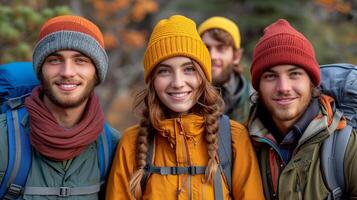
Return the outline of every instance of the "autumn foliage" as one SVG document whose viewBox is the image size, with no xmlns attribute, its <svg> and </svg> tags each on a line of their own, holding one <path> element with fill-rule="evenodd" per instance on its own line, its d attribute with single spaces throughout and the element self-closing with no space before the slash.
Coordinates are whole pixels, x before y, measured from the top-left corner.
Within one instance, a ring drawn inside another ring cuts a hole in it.
<svg viewBox="0 0 357 200">
<path fill-rule="evenodd" d="M 90 0 L 95 10 L 95 14 L 102 25 L 103 24 L 106 28 L 102 29 L 107 31 L 104 35 L 107 49 L 111 49 L 115 48 L 119 45 L 124 45 L 129 47 L 140 48 L 144 47 L 145 44 L 146 32 L 145 30 L 137 30 L 128 27 L 132 24 L 139 23 L 144 20 L 147 15 L 154 13 L 158 11 L 158 3 L 154 0 L 114 0 L 110 1 L 100 0 Z"/>
</svg>

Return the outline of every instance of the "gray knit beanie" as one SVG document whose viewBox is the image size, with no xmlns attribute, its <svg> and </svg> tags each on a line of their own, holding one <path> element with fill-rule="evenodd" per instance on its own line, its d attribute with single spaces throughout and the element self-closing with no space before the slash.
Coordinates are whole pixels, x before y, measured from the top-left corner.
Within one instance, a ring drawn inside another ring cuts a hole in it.
<svg viewBox="0 0 357 200">
<path fill-rule="evenodd" d="M 97 26 L 90 21 L 80 16 L 61 16 L 55 17 L 45 22 L 41 29 L 38 41 L 34 49 L 33 56 L 33 65 L 38 77 L 43 63 L 47 56 L 60 50 L 76 50 L 91 58 L 94 63 L 99 80 L 99 84 L 104 81 L 108 68 L 108 57 L 104 48 L 104 41 L 102 33 Z"/>
</svg>

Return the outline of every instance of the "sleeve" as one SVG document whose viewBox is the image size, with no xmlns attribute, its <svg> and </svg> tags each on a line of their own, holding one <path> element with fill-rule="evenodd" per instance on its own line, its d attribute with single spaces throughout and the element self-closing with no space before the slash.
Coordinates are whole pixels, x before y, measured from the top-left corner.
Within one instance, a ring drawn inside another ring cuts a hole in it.
<svg viewBox="0 0 357 200">
<path fill-rule="evenodd" d="M 246 128 L 242 125 L 234 121 L 231 121 L 232 143 L 232 190 L 234 199 L 245 200 L 258 200 L 265 199 L 264 196 L 259 168 L 255 152 L 253 148 Z"/>
<path fill-rule="evenodd" d="M 129 183 L 130 178 L 134 170 L 135 162 L 135 145 L 137 133 L 137 128 L 133 127 L 135 128 L 130 128 L 124 132 L 123 136 L 120 141 L 117 147 L 116 153 L 115 153 L 112 165 L 110 174 L 108 180 L 106 191 L 106 200 L 127 200 L 132 199 L 130 194 Z"/>
<path fill-rule="evenodd" d="M 346 181 L 345 179 L 347 193 L 349 196 L 348 200 L 349 199 L 353 200 L 357 200 L 357 178 L 356 174 L 357 170 L 357 132 L 355 128 L 351 133 L 350 138 L 347 146 L 344 163 L 345 169 L 344 168 L 345 174 L 345 175 Z"/>
</svg>

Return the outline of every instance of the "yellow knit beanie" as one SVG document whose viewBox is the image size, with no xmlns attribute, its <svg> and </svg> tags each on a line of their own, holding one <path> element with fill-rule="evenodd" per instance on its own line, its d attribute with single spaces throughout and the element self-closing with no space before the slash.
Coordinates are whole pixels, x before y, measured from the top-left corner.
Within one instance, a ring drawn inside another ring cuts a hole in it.
<svg viewBox="0 0 357 200">
<path fill-rule="evenodd" d="M 206 20 L 199 26 L 198 31 L 201 36 L 205 31 L 206 31 L 210 29 L 221 29 L 225 31 L 230 34 L 233 39 L 235 46 L 237 49 L 240 48 L 241 37 L 240 36 L 239 28 L 234 22 L 227 18 L 223 17 L 215 16 L 216 17 L 212 17 Z"/>
<path fill-rule="evenodd" d="M 167 19 L 160 20 L 154 28 L 149 41 L 148 46 L 145 52 L 144 57 L 144 74 L 145 82 L 148 82 L 148 77 L 155 66 L 166 59 L 177 56 L 183 56 L 191 58 L 199 64 L 205 74 L 207 79 L 211 82 L 211 61 L 210 56 L 208 50 L 203 42 L 200 37 L 197 31 L 195 22 L 190 19 L 180 15 L 174 15 Z"/>
</svg>

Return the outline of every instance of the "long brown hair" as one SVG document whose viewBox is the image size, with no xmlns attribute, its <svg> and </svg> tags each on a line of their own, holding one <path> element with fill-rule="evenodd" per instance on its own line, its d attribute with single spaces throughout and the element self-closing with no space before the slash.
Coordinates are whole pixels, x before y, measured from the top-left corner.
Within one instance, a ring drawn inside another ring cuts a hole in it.
<svg viewBox="0 0 357 200">
<path fill-rule="evenodd" d="M 142 91 L 138 94 L 135 102 L 134 103 L 134 109 L 142 108 L 142 118 L 140 122 L 140 127 L 136 143 L 136 170 L 132 175 L 129 184 L 131 194 L 136 199 L 141 199 L 143 191 L 140 184 L 144 174 L 144 167 L 147 165 L 146 160 L 148 148 L 148 135 L 153 134 L 152 130 L 157 127 L 160 120 L 167 118 L 168 114 L 170 111 L 167 107 L 162 104 L 154 89 L 154 83 L 156 70 L 154 70 L 148 81 L 147 88 Z M 217 158 L 218 140 L 219 116 L 221 115 L 224 109 L 224 102 L 223 100 L 216 90 L 206 78 L 202 69 L 194 60 L 193 62 L 194 66 L 202 80 L 197 97 L 197 103 L 192 107 L 191 112 L 205 117 L 205 138 L 208 145 L 208 152 L 209 158 L 205 174 L 206 181 L 212 183 L 213 177 L 218 168 L 218 156 Z"/>
</svg>

